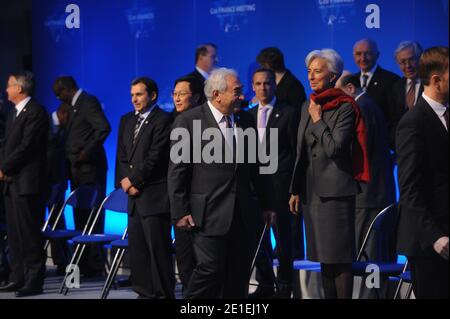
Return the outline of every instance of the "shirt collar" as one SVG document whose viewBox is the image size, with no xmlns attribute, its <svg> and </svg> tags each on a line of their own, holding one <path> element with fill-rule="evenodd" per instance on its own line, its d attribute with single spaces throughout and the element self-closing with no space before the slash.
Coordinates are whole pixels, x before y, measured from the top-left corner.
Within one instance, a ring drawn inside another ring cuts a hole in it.
<svg viewBox="0 0 450 319">
<path fill-rule="evenodd" d="M 75 106 L 76 103 L 79 97 L 83 91 L 82 89 L 78 89 L 78 90 L 75 94 L 72 100 L 72 101 L 71 105 L 74 106 Z"/>
<path fill-rule="evenodd" d="M 444 114 L 448 106 L 446 106 L 436 101 L 425 95 L 425 93 L 422 93 L 422 96 L 431 107 L 436 114 L 440 117 L 442 117 Z"/>
<path fill-rule="evenodd" d="M 223 120 L 225 115 L 223 114 L 218 110 L 214 107 L 210 101 L 207 101 L 208 105 L 215 119 L 217 124 L 221 123 Z M 231 114 L 230 117 L 232 124 L 234 124 L 234 114 Z"/>
<path fill-rule="evenodd" d="M 196 65 L 196 69 L 205 79 L 206 81 L 209 77 L 209 73 L 203 70 L 197 66 Z"/>
<path fill-rule="evenodd" d="M 143 113 L 140 113 L 142 115 L 145 120 L 148 116 L 153 110 L 156 106 L 156 103 L 154 104 L 150 107 Z M 139 113 L 139 112 L 135 111 L 135 115 L 138 115 Z"/>
<path fill-rule="evenodd" d="M 375 64 L 372 68 L 372 69 L 367 72 L 363 72 L 361 69 L 361 77 L 365 74 L 369 76 L 370 79 L 371 75 L 372 77 L 375 71 L 378 66 L 378 64 Z"/>
<path fill-rule="evenodd" d="M 16 116 L 18 116 L 20 112 L 24 109 L 27 104 L 31 99 L 31 97 L 27 97 L 21 101 L 16 105 L 15 106 L 15 107 L 17 111 Z"/>
</svg>

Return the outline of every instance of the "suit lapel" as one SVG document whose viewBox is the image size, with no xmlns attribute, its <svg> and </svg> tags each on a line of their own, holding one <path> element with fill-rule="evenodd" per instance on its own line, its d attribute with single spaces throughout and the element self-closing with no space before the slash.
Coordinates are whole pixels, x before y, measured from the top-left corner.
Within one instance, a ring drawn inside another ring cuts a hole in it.
<svg viewBox="0 0 450 319">
<path fill-rule="evenodd" d="M 304 140 L 305 132 L 307 127 L 310 120 L 310 116 L 308 112 L 308 107 L 304 107 L 302 110 L 301 118 L 299 126 L 298 135 L 298 155 L 301 154 Z"/>
</svg>

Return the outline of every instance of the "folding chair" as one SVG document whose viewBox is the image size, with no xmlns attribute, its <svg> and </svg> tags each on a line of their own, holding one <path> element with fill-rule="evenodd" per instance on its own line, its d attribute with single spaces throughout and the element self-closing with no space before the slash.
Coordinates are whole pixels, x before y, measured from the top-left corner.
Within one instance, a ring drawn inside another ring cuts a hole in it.
<svg viewBox="0 0 450 319">
<path fill-rule="evenodd" d="M 111 242 L 111 249 L 116 248 L 116 253 L 114 257 L 113 261 L 110 267 L 110 270 L 101 293 L 101 299 L 105 299 L 108 297 L 111 287 L 112 286 L 125 253 L 128 248 L 128 240 L 127 238 L 128 234 L 126 229 L 121 239 L 117 240 Z"/>
<path fill-rule="evenodd" d="M 93 231 L 101 212 L 105 209 L 118 212 L 126 213 L 128 204 L 128 195 L 120 188 L 113 191 L 105 197 L 105 198 L 98 209 L 91 223 L 88 222 L 85 226 L 88 230 L 81 235 L 73 237 L 72 240 L 76 247 L 70 263 L 71 266 L 78 266 L 87 245 L 105 245 L 122 238 L 120 237 L 122 236 L 105 234 L 93 234 Z M 70 288 L 66 284 L 66 280 L 69 275 L 67 272 L 66 274 L 60 288 L 59 293 L 67 294 Z"/>
<path fill-rule="evenodd" d="M 393 238 L 395 238 L 395 233 L 397 221 L 397 204 L 392 204 L 385 208 L 374 218 L 369 227 L 364 238 L 362 245 L 358 253 L 356 262 L 352 263 L 353 276 L 362 276 L 364 279 L 368 274 L 366 271 L 368 266 L 375 265 L 379 268 L 379 275 L 385 277 L 394 276 L 398 276 L 403 270 L 404 265 L 390 262 L 371 261 L 367 255 L 365 250 L 370 236 L 376 233 Z M 378 289 L 375 289 L 378 298 L 380 297 Z M 364 256 L 367 261 L 361 261 Z"/>
<path fill-rule="evenodd" d="M 403 285 L 403 283 L 405 283 L 409 284 L 407 291 L 405 295 L 405 299 L 410 299 L 412 291 L 412 286 L 411 273 L 408 268 L 408 261 L 406 261 L 402 272 L 399 276 L 399 282 L 397 286 L 396 291 L 394 295 L 394 299 L 396 299 L 400 296 L 400 292 Z"/>
<path fill-rule="evenodd" d="M 50 220 L 55 212 L 56 202 L 52 205 L 46 220 L 42 229 L 43 235 L 46 240 L 44 247 L 44 251 L 46 252 L 51 240 L 68 240 L 81 234 L 84 234 L 95 210 L 95 205 L 97 198 L 98 191 L 96 187 L 92 185 L 85 185 L 79 187 L 72 191 L 64 202 L 56 217 L 54 223 L 50 227 Z M 82 231 L 78 230 L 56 229 L 60 219 L 65 209 L 68 205 L 74 208 L 91 209 L 91 211 L 87 223 Z M 50 197 L 56 200 L 58 193 L 58 186 L 55 185 L 52 189 L 52 193 Z"/>
</svg>

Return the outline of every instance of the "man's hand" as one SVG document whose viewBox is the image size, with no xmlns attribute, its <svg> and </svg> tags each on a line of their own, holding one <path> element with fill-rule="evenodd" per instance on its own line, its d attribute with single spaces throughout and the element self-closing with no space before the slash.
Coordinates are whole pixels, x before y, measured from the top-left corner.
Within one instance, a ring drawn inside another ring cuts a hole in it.
<svg viewBox="0 0 450 319">
<path fill-rule="evenodd" d="M 443 258 L 446 260 L 450 259 L 449 258 L 449 238 L 448 236 L 444 236 L 440 238 L 433 244 L 433 249 Z"/>
<path fill-rule="evenodd" d="M 88 157 L 84 150 L 82 150 L 79 155 L 77 161 L 80 163 L 88 161 Z"/>
<path fill-rule="evenodd" d="M 322 115 L 322 109 L 321 105 L 317 104 L 312 100 L 310 100 L 310 105 L 309 103 L 308 111 L 310 115 L 313 122 L 314 123 L 315 123 L 321 119 Z"/>
<path fill-rule="evenodd" d="M 300 196 L 298 195 L 291 195 L 289 202 L 289 205 L 291 213 L 295 215 L 298 215 L 300 210 Z"/>
<path fill-rule="evenodd" d="M 195 225 L 192 215 L 187 215 L 178 220 L 175 226 L 179 228 L 188 229 L 195 227 Z"/>
<path fill-rule="evenodd" d="M 269 223 L 269 225 L 271 225 L 275 222 L 276 216 L 276 212 L 272 211 L 268 210 L 270 211 L 264 211 L 263 214 L 265 223 Z"/>
<path fill-rule="evenodd" d="M 132 184 L 128 177 L 126 177 L 122 179 L 120 183 L 121 185 L 121 187 L 125 193 L 129 193 L 128 192 L 133 185 Z"/>
<path fill-rule="evenodd" d="M 136 187 L 132 186 L 131 186 L 128 191 L 128 194 L 133 197 L 137 196 L 141 193 L 140 192 Z"/>
<path fill-rule="evenodd" d="M 5 176 L 2 170 L 0 170 L 0 181 L 4 181 L 5 177 L 6 177 L 6 174 Z"/>
</svg>

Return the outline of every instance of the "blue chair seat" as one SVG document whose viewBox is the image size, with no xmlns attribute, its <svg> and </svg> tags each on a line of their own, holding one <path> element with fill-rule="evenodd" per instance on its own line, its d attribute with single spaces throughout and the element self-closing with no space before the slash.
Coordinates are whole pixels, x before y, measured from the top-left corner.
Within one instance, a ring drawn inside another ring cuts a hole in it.
<svg viewBox="0 0 450 319">
<path fill-rule="evenodd" d="M 6 224 L 0 224 L 0 231 L 5 232 L 6 232 L 7 228 L 6 230 Z"/>
<path fill-rule="evenodd" d="M 377 262 L 356 262 L 352 263 L 352 268 L 354 275 L 365 275 L 369 274 L 366 271 L 368 265 L 375 264 L 379 267 L 380 271 L 380 273 L 385 275 L 388 276 L 397 276 L 402 273 L 404 266 L 404 264 L 383 263 Z"/>
<path fill-rule="evenodd" d="M 77 244 L 95 244 L 110 243 L 121 238 L 121 236 L 115 235 L 95 234 L 91 235 L 83 235 L 72 238 L 72 241 Z"/>
<path fill-rule="evenodd" d="M 405 271 L 407 272 L 402 273 L 400 276 L 401 279 L 406 282 L 410 283 L 412 281 L 411 278 L 411 272 L 409 271 Z"/>
<path fill-rule="evenodd" d="M 115 248 L 119 248 L 124 249 L 128 248 L 128 239 L 123 239 L 125 240 L 116 240 L 111 242 L 111 247 Z"/>
<path fill-rule="evenodd" d="M 56 230 L 54 231 L 44 231 L 43 234 L 46 239 L 68 239 L 81 235 L 82 232 L 81 231 L 71 230 Z"/>
</svg>

